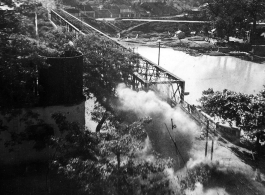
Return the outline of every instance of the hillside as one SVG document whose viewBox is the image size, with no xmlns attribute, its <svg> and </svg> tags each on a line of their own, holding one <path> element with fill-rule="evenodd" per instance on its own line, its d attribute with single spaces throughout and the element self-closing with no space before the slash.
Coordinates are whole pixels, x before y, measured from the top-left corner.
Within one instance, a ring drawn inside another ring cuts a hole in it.
<svg viewBox="0 0 265 195">
<path fill-rule="evenodd" d="M 103 1 L 95 0 L 97 1 L 81 0 L 61 0 L 61 3 L 66 5 L 75 6 L 79 5 L 80 4 L 89 4 L 92 6 L 102 6 L 107 9 L 111 6 L 122 5 L 126 5 L 131 6 L 137 9 L 138 8 L 142 8 L 150 12 L 154 15 L 172 15 L 178 13 L 180 13 L 186 10 L 188 10 L 194 7 L 198 7 L 203 4 L 209 1 L 207 0 L 170 0 L 166 1 L 162 0 L 158 0 L 155 2 L 149 3 L 151 2 L 147 2 L 144 0 L 109 0 Z"/>
</svg>

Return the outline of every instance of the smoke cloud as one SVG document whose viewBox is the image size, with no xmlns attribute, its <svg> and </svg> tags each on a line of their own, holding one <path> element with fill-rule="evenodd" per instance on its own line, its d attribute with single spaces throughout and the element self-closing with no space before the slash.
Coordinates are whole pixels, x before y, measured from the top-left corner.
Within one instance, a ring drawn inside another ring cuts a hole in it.
<svg viewBox="0 0 265 195">
<path fill-rule="evenodd" d="M 141 91 L 137 92 L 127 88 L 124 84 L 120 84 L 117 88 L 117 94 L 119 98 L 120 104 L 119 109 L 121 110 L 134 112 L 140 118 L 149 116 L 153 119 L 151 125 L 149 125 L 147 130 L 153 149 L 164 157 L 169 157 L 175 160 L 174 169 L 176 170 L 184 166 L 190 157 L 190 151 L 195 138 L 199 131 L 199 128 L 194 121 L 191 120 L 187 114 L 183 111 L 179 107 L 173 108 L 167 103 L 159 98 L 153 91 L 147 91 L 149 92 Z M 168 130 L 175 141 L 178 148 L 178 152 L 176 149 L 173 142 L 170 138 Z M 172 129 L 172 126 L 171 119 L 176 127 Z"/>
<path fill-rule="evenodd" d="M 198 182 L 198 183 L 195 184 L 195 189 L 194 191 L 186 190 L 185 193 L 187 195 L 230 195 L 224 190 L 226 189 L 221 188 L 205 189 L 204 188 L 202 184 Z"/>
<path fill-rule="evenodd" d="M 165 172 L 166 172 L 171 182 L 170 188 L 177 193 L 181 188 L 180 184 L 183 179 L 185 180 L 187 175 L 187 170 L 193 170 L 200 166 L 209 166 L 211 171 L 208 179 L 210 179 L 205 187 L 202 183 L 197 182 L 194 189 L 187 188 L 184 192 L 185 194 L 190 195 L 196 194 L 199 195 L 213 195 L 217 194 L 222 195 L 227 195 L 231 192 L 238 191 L 237 186 L 242 184 L 237 182 L 240 177 L 242 181 L 247 179 L 246 174 L 251 175 L 252 172 L 251 167 L 247 166 L 231 152 L 228 148 L 213 137 L 214 142 L 211 140 L 208 141 L 208 154 L 205 158 L 205 140 L 195 140 L 195 138 L 200 136 L 201 128 L 179 107 L 173 108 L 152 91 L 147 92 L 143 91 L 136 92 L 128 88 L 124 84 L 120 84 L 117 88 L 117 93 L 119 100 L 118 110 L 120 110 L 132 112 L 140 118 L 147 117 L 152 117 L 152 123 L 147 126 L 148 139 L 146 140 L 145 147 L 141 154 L 139 156 L 148 160 L 152 161 L 153 156 L 147 153 L 152 149 L 161 154 L 161 158 L 172 158 L 174 161 L 173 168 L 167 168 Z M 177 145 L 178 151 L 177 151 L 170 137 L 170 134 Z M 213 142 L 214 153 L 211 161 L 211 148 Z M 248 190 L 245 186 L 244 189 L 239 192 L 248 191 Z M 176 127 L 172 127 L 171 119 Z"/>
</svg>

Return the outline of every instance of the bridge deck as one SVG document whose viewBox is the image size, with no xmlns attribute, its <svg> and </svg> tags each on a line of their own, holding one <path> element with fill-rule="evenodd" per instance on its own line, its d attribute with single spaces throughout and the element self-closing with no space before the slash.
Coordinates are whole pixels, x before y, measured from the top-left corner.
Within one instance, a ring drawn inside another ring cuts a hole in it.
<svg viewBox="0 0 265 195">
<path fill-rule="evenodd" d="M 202 24 L 211 23 L 208 21 L 199 21 L 183 20 L 168 20 L 152 19 L 120 19 L 123 21 L 135 21 L 150 22 L 159 22 L 174 23 L 185 23 Z"/>
</svg>

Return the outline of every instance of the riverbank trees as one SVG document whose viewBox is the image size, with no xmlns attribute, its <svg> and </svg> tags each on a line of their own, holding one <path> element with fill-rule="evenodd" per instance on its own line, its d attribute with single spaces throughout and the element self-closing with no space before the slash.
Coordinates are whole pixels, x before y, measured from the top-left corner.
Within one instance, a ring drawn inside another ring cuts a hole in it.
<svg viewBox="0 0 265 195">
<path fill-rule="evenodd" d="M 241 1 L 231 0 L 230 1 L 224 0 L 213 0 L 209 2 L 207 9 L 208 15 L 213 25 L 216 29 L 218 34 L 222 37 L 226 36 L 228 41 L 229 36 L 239 36 L 239 34 L 243 34 L 240 36 L 245 36 L 246 31 L 251 30 L 251 44 L 256 37 L 257 39 L 256 30 L 256 24 L 258 20 L 264 19 L 265 4 L 265 0 L 245 0 Z M 252 29 L 251 26 L 251 22 L 252 24 Z"/>
<path fill-rule="evenodd" d="M 261 147 L 260 142 L 265 141 L 265 89 L 256 95 L 249 95 L 235 92 L 227 90 L 223 90 L 223 92 L 217 91 L 215 92 L 211 89 L 207 89 L 209 90 L 203 91 L 203 96 L 200 100 L 202 106 L 202 110 L 212 116 L 216 116 L 221 118 L 231 123 L 235 122 L 236 126 L 243 130 L 246 136 L 255 141 L 254 150 L 261 156 Z"/>
<path fill-rule="evenodd" d="M 257 28 L 257 21 L 263 19 L 264 19 L 265 15 L 265 1 L 263 0 L 246 0 L 242 2 L 244 2 L 243 9 L 243 10 L 247 17 L 246 20 L 247 21 L 252 23 L 251 36 L 251 43 L 254 44 L 255 44 L 255 38 L 257 38 L 256 30 Z"/>
<path fill-rule="evenodd" d="M 233 0 L 229 1 L 225 0 L 215 0 L 208 4 L 207 12 L 209 16 L 210 21 L 211 20 L 214 27 L 217 31 L 218 36 L 222 37 L 226 36 L 228 41 L 229 40 L 229 36 L 234 36 L 236 33 L 236 28 L 241 29 L 240 27 L 242 24 L 244 20 L 244 14 L 242 10 L 242 3 L 241 1 Z"/>
</svg>

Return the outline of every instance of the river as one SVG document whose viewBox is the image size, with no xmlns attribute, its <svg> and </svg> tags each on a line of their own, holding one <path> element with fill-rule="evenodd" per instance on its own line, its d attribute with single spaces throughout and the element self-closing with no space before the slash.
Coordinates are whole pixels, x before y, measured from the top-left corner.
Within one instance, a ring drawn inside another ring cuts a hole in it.
<svg viewBox="0 0 265 195">
<path fill-rule="evenodd" d="M 171 48 L 161 48 L 160 53 L 160 66 L 171 72 L 185 81 L 185 91 L 191 93 L 187 96 L 185 96 L 185 100 L 191 104 L 198 104 L 197 100 L 201 97 L 202 91 L 210 88 L 221 91 L 227 89 L 242 93 L 252 94 L 256 94 L 263 89 L 263 85 L 265 85 L 265 64 L 260 64 L 242 60 L 231 56 L 211 56 L 205 55 L 194 57 L 183 52 L 174 50 Z M 138 46 L 134 50 L 141 55 L 157 64 L 158 61 L 158 48 Z"/>
</svg>

